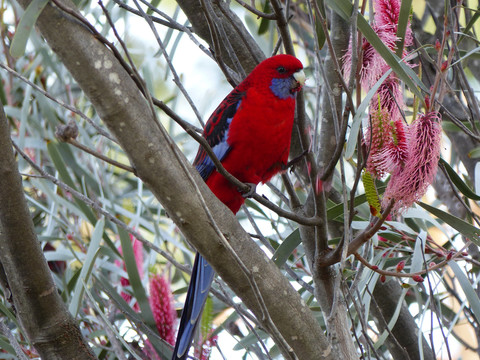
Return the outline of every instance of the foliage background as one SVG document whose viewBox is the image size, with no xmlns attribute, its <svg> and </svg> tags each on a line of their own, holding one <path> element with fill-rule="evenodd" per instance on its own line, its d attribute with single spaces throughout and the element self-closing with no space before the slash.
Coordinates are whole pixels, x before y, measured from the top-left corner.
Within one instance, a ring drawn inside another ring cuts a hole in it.
<svg viewBox="0 0 480 360">
<path fill-rule="evenodd" d="M 182 307 L 194 252 L 176 225 L 176 214 L 168 213 L 146 181 L 129 171 L 131 155 L 118 144 L 97 108 L 38 31 L 24 28 L 33 24 L 16 2 L 2 2 L 1 25 L 2 53 L 1 66 L 2 86 L 0 95 L 9 124 L 11 139 L 32 161 L 16 155 L 34 228 L 62 300 L 78 323 L 83 336 L 98 358 L 144 358 L 147 337 L 161 356 L 167 357 L 170 349 L 148 326 L 155 328 L 148 310 L 149 279 L 159 273 L 170 280 L 177 311 Z M 402 358 L 406 352 L 395 353 L 395 345 L 406 348 L 410 358 L 458 358 L 480 353 L 478 346 L 480 306 L 478 286 L 478 180 L 477 174 L 479 109 L 476 98 L 479 65 L 477 32 L 478 2 L 415 1 L 413 7 L 412 27 L 418 42 L 413 49 L 425 62 L 415 68 L 423 83 L 413 83 L 417 89 L 427 88 L 437 69 L 425 65 L 433 54 L 435 40 L 444 37 L 443 13 L 459 22 L 449 23 L 454 41 L 463 31 L 469 35 L 457 45 L 449 40 L 456 53 L 448 68 L 448 93 L 441 108 L 445 133 L 442 148 L 445 171 L 439 171 L 438 178 L 423 200 L 432 207 L 417 206 L 388 222 L 359 251 L 371 266 L 367 268 L 351 255 L 329 269 L 336 289 L 324 298 L 319 296 L 317 273 L 308 257 L 308 230 L 250 199 L 237 218 L 293 285 L 334 344 L 336 334 L 341 348 L 351 341 L 357 353 L 365 358 Z M 141 9 L 170 22 L 170 27 L 157 23 L 157 40 L 142 17 L 120 7 L 118 2 L 108 1 L 102 3 L 114 25 L 114 30 L 99 3 L 79 0 L 75 5 L 100 34 L 115 45 L 128 63 L 126 49 L 152 97 L 161 100 L 179 117 L 198 129 L 231 87 L 208 52 L 216 46 L 201 38 L 203 31 L 187 11 L 189 5 L 179 1 L 142 2 Z M 287 28 L 279 22 L 261 19 L 236 3 L 227 3 L 248 31 L 248 42 L 259 45 L 242 60 L 237 49 L 237 64 L 217 48 L 215 52 L 231 69 L 231 83 L 250 71 L 261 49 L 267 57 L 275 51 L 281 32 L 288 28 L 292 42 L 284 38 L 288 52 L 292 45 L 305 66 L 309 80 L 304 92 L 307 125 L 299 125 L 299 132 L 309 130 L 314 162 L 323 168 L 334 146 L 324 140 L 334 135 L 322 121 L 330 117 L 329 95 L 341 99 L 332 87 L 331 55 L 321 30 L 321 17 L 317 10 L 325 5 L 331 40 L 336 41 L 338 62 L 346 48 L 349 25 L 331 15 L 348 1 L 310 3 L 296 1 L 288 2 L 256 2 L 256 8 L 270 14 L 276 3 L 292 17 Z M 267 335 L 258 318 L 240 304 L 240 298 L 219 278 L 215 283 L 212 299 L 207 308 L 200 339 L 215 337 L 211 359 L 261 359 L 286 357 L 279 346 Z M 351 158 L 340 157 L 331 183 L 326 180 L 325 218 L 329 220 L 327 243 L 333 249 L 344 235 L 351 239 L 366 229 L 372 219 L 361 182 L 353 194 L 357 201 L 354 211 L 348 206 L 349 191 L 356 186 L 358 152 Z M 7 286 L 1 291 L 0 358 L 38 357 L 37 351 L 21 326 Z M 307 205 L 318 182 L 311 179 L 303 166 L 274 180 L 256 191 L 284 209 L 290 209 L 285 194 Z M 161 124 L 188 159 L 193 160 L 198 144 L 162 107 L 154 108 Z M 387 276 L 385 286 L 374 289 L 381 276 L 375 267 L 395 272 L 400 261 L 405 261 L 404 273 L 414 273 L 434 263 L 449 263 L 425 274 L 423 282 Z M 346 332 L 356 335 L 348 340 L 334 332 L 324 300 L 348 319 L 343 325 Z M 77 140 L 64 143 L 55 134 L 58 127 L 73 120 L 78 128 Z M 138 270 L 128 232 L 144 242 L 143 263 Z M 399 309 L 397 314 L 400 330 L 383 331 L 387 309 Z M 95 152 L 128 166 L 119 168 L 75 146 L 76 142 Z M 407 87 L 404 92 L 409 106 L 405 112 L 408 122 L 412 119 L 414 93 Z M 409 332 L 417 342 L 410 346 L 420 350 L 417 356 L 403 343 Z M 354 92 L 357 108 L 368 95 Z M 123 292 L 133 294 L 129 304 L 119 295 Z M 221 44 L 236 41 L 232 38 L 220 36 Z M 121 286 L 121 277 L 129 278 L 130 285 Z M 337 112 L 343 116 L 346 96 Z M 206 12 L 222 16 L 217 7 Z M 294 140 L 294 155 L 302 152 Z M 387 294 L 394 295 L 394 302 L 387 302 Z M 385 185 L 379 182 L 376 189 L 381 192 Z M 315 253 L 315 260 L 321 261 L 322 253 Z M 147 3 L 163 13 L 147 9 Z M 137 2 L 126 3 L 135 10 Z M 141 312 L 133 310 L 138 301 Z M 351 142 L 348 127 L 345 139 Z M 354 220 L 344 228 L 344 220 Z"/>
</svg>

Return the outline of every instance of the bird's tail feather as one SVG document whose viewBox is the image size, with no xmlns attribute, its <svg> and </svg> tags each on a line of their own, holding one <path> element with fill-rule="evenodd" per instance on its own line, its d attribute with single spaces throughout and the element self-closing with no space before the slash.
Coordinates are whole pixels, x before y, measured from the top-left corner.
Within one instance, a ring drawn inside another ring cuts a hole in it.
<svg viewBox="0 0 480 360">
<path fill-rule="evenodd" d="M 214 274 L 214 270 L 201 255 L 197 252 L 192 271 L 191 281 L 188 288 L 186 300 L 182 314 L 173 355 L 171 360 L 181 360 L 186 359 L 188 351 L 192 341 L 196 327 L 200 320 L 203 308 L 207 299 L 209 290 L 213 280 Z"/>
</svg>

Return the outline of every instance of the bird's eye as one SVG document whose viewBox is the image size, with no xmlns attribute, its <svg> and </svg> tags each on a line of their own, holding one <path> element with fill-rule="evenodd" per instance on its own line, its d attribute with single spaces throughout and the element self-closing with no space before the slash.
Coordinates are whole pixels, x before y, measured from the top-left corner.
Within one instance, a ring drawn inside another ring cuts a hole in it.
<svg viewBox="0 0 480 360">
<path fill-rule="evenodd" d="M 282 74 L 286 73 L 286 69 L 282 66 L 280 66 L 277 68 L 277 72 L 281 74 Z"/>
</svg>

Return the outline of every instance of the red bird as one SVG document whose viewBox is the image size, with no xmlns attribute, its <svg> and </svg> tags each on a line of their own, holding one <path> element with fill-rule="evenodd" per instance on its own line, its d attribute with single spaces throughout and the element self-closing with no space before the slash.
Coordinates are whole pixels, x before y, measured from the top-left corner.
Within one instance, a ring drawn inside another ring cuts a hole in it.
<svg viewBox="0 0 480 360">
<path fill-rule="evenodd" d="M 294 118 L 296 94 L 306 82 L 302 63 L 296 58 L 290 55 L 277 55 L 263 61 L 225 98 L 210 117 L 205 127 L 203 135 L 226 170 L 242 182 L 252 184 L 264 183 L 280 171 L 286 168 L 290 147 L 290 141 Z M 197 253 L 182 315 L 172 360 L 186 359 L 196 326 L 199 321 L 215 272 L 201 255 Z M 225 178 L 217 172 L 214 163 L 201 146 L 193 163 L 210 189 L 233 213 L 237 213 L 246 197 Z"/>
</svg>

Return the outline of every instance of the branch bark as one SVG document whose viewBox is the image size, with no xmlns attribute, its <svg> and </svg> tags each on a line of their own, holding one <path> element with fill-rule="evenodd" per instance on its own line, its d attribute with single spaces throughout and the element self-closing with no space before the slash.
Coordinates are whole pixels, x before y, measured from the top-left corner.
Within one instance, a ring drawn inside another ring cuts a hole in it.
<svg viewBox="0 0 480 360">
<path fill-rule="evenodd" d="M 43 359 L 96 359 L 95 355 L 91 351 L 82 336 L 77 324 L 66 308 L 56 288 L 36 235 L 25 197 L 22 183 L 13 152 L 8 122 L 2 107 L 0 107 L 0 261 L 6 278 L 2 282 L 4 287 L 6 281 L 11 292 L 14 305 L 22 325 L 30 341 Z"/>
<path fill-rule="evenodd" d="M 435 356 L 427 341 L 422 334 L 422 347 L 423 357 L 421 357 L 418 341 L 418 334 L 420 330 L 405 304 L 402 304 L 399 316 L 391 332 L 391 336 L 386 339 L 386 345 L 394 359 L 408 359 L 415 360 L 419 359 L 430 360 L 434 360 Z M 395 280 L 391 280 L 383 284 L 377 281 L 373 294 L 375 301 L 378 306 L 372 306 L 372 311 L 377 325 L 382 332 L 385 330 L 388 323 L 394 314 L 398 302 L 401 297 L 401 288 Z"/>
<path fill-rule="evenodd" d="M 328 237 L 326 229 L 318 230 L 322 227 L 317 227 L 317 234 L 313 228 L 302 227 L 302 240 L 305 245 L 309 262 L 312 266 L 313 278 L 315 286 L 315 295 L 325 317 L 328 330 L 331 337 L 335 354 L 341 358 L 352 359 L 358 356 L 350 329 L 346 305 L 339 287 L 340 281 L 338 268 L 331 266 L 327 267 L 319 266 L 323 257 L 328 255 Z M 336 54 L 329 53 L 325 61 L 325 83 L 329 83 L 329 88 L 324 90 L 324 98 L 322 106 L 322 116 L 320 137 L 318 141 L 322 147 L 318 156 L 319 168 L 324 169 L 332 158 L 338 141 L 344 141 L 337 133 L 342 126 L 340 122 L 342 118 L 342 89 L 339 71 L 335 66 L 333 57 L 344 53 L 348 46 L 349 32 L 349 24 L 332 10 L 331 24 L 332 44 Z M 318 202 L 322 205 L 323 210 L 316 208 L 320 213 L 320 217 L 326 219 L 326 212 L 324 199 Z M 313 204 L 308 204 L 306 214 L 311 215 Z M 329 229 L 330 233 L 335 232 L 336 229 Z M 325 182 L 332 181 L 330 176 Z M 319 232 L 326 235 L 318 236 Z M 311 195 L 308 200 L 314 200 Z M 313 244 L 316 240 L 317 244 Z"/>
<path fill-rule="evenodd" d="M 265 255 L 242 228 L 234 216 L 210 191 L 153 115 L 145 99 L 133 81 L 111 52 L 80 22 L 48 3 L 36 23 L 42 34 L 92 102 L 103 121 L 116 137 L 128 156 L 137 174 L 151 190 L 189 241 L 193 244 L 258 318 L 268 332 L 275 333 L 274 325 L 290 348 L 281 350 L 287 359 L 332 359 L 330 346 L 313 314 L 279 270 Z M 243 271 L 234 253 L 238 255 L 247 270 Z M 29 0 L 18 0 L 23 7 L 28 6 Z M 258 293 L 252 290 L 252 280 L 258 288 Z M 71 3 L 63 2 L 72 8 Z M 264 304 L 269 316 L 264 311 Z"/>
<path fill-rule="evenodd" d="M 221 26 L 226 36 L 224 40 L 229 42 L 229 46 L 233 49 L 234 53 L 230 54 L 223 40 L 221 43 L 220 54 L 216 54 L 233 69 L 236 69 L 234 64 L 236 59 L 232 59 L 232 56 L 236 56 L 238 60 L 248 74 L 256 65 L 266 57 L 258 45 L 250 35 L 237 15 L 219 1 L 211 1 L 211 5 L 214 11 L 214 15 L 219 22 L 215 26 Z M 200 1 L 196 0 L 177 0 L 178 4 L 191 22 L 194 32 L 209 44 L 211 49 L 214 49 L 214 45 L 213 36 Z M 219 7 L 222 6 L 222 11 Z"/>
</svg>

